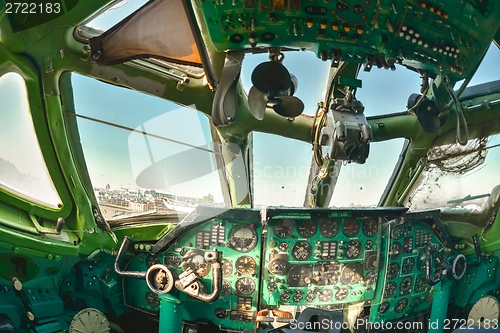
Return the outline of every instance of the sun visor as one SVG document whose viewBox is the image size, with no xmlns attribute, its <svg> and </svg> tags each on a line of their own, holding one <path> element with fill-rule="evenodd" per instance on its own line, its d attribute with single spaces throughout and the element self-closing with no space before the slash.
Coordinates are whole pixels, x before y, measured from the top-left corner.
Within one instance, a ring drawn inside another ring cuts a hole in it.
<svg viewBox="0 0 500 333">
<path fill-rule="evenodd" d="M 201 67 L 202 63 L 200 53 L 195 41 L 186 11 L 182 0 L 152 0 L 132 14 L 101 35 L 90 39 L 90 44 L 93 61 L 100 65 L 111 65 L 125 62 L 129 60 L 143 58 L 156 58 L 177 63 Z"/>
</svg>

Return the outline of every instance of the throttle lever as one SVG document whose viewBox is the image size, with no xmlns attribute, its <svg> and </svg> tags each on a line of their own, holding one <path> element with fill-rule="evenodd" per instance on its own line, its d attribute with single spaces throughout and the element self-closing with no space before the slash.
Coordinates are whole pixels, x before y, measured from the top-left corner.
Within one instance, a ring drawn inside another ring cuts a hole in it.
<svg viewBox="0 0 500 333">
<path fill-rule="evenodd" d="M 213 302 L 219 298 L 222 287 L 222 275 L 221 252 L 214 250 L 206 252 L 204 256 L 206 263 L 211 264 L 212 272 L 212 284 L 213 288 L 212 293 L 208 294 L 201 291 L 201 286 L 199 280 L 199 276 L 190 268 L 186 269 L 186 271 L 179 275 L 179 279 L 175 281 L 175 287 L 179 290 L 186 293 L 190 296 L 206 302 Z"/>
</svg>

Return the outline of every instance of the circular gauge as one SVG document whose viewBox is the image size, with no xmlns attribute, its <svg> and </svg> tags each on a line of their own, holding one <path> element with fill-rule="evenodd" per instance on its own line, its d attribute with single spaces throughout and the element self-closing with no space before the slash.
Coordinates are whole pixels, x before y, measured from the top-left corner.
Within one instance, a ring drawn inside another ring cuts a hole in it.
<svg viewBox="0 0 500 333">
<path fill-rule="evenodd" d="M 225 280 L 222 281 L 221 296 L 228 296 L 232 294 L 232 288 L 231 283 Z"/>
<path fill-rule="evenodd" d="M 384 289 L 383 296 L 384 298 L 388 298 L 392 297 L 395 293 L 397 288 L 397 283 L 392 281 L 387 283 Z"/>
<path fill-rule="evenodd" d="M 184 255 L 180 266 L 185 269 L 185 270 L 189 268 L 201 276 L 207 276 L 210 271 L 210 266 L 205 260 L 203 251 L 198 249 L 194 249 L 187 251 Z"/>
<path fill-rule="evenodd" d="M 278 286 L 276 282 L 270 282 L 267 286 L 268 291 L 273 292 L 277 290 L 278 288 Z"/>
<path fill-rule="evenodd" d="M 425 275 L 422 274 L 417 277 L 415 281 L 415 288 L 414 288 L 416 293 L 420 293 L 426 291 L 428 287 L 429 286 Z"/>
<path fill-rule="evenodd" d="M 279 220 L 274 224 L 273 231 L 276 236 L 280 238 L 288 238 L 292 236 L 294 227 L 294 222 L 295 221 L 286 219 L 287 220 Z"/>
<path fill-rule="evenodd" d="M 378 253 L 374 251 L 370 251 L 365 253 L 365 266 L 367 270 L 374 270 L 377 268 L 378 264 Z"/>
<path fill-rule="evenodd" d="M 164 260 L 165 265 L 171 266 L 176 268 L 180 266 L 181 262 L 181 260 L 179 256 L 177 254 L 173 253 L 169 253 L 165 255 Z"/>
<path fill-rule="evenodd" d="M 381 313 L 383 313 L 387 311 L 390 305 L 390 303 L 386 301 L 382 302 L 379 306 L 378 312 Z"/>
<path fill-rule="evenodd" d="M 311 238 L 316 233 L 317 229 L 317 225 L 315 221 L 313 220 L 300 220 L 297 225 L 297 232 L 301 238 Z"/>
<path fill-rule="evenodd" d="M 315 300 L 316 296 L 316 295 L 313 291 L 309 290 L 307 293 L 306 298 L 306 302 L 311 303 Z"/>
<path fill-rule="evenodd" d="M 402 269 L 402 274 L 408 274 L 412 273 L 415 266 L 415 261 L 413 257 L 408 257 L 404 259 L 401 267 Z"/>
<path fill-rule="evenodd" d="M 235 266 L 238 273 L 245 275 L 253 275 L 255 272 L 256 267 L 256 263 L 254 259 L 252 257 L 248 256 L 240 256 L 236 261 Z"/>
<path fill-rule="evenodd" d="M 361 242 L 357 240 L 350 240 L 345 246 L 344 251 L 346 258 L 351 259 L 355 259 L 359 257 L 360 256 L 362 252 L 362 247 L 363 249 Z"/>
<path fill-rule="evenodd" d="M 145 299 L 147 303 L 151 308 L 155 308 L 160 306 L 160 300 L 157 294 L 153 292 L 150 291 L 145 294 Z"/>
<path fill-rule="evenodd" d="M 387 272 L 387 279 L 390 280 L 394 279 L 399 275 L 400 269 L 400 265 L 397 263 L 394 262 L 389 264 Z"/>
<path fill-rule="evenodd" d="M 292 248 L 292 256 L 295 260 L 300 261 L 304 261 L 308 259 L 312 254 L 312 248 L 310 244 L 306 241 L 300 241 L 296 243 L 295 243 L 293 247 Z"/>
<path fill-rule="evenodd" d="M 256 285 L 254 281 L 250 278 L 248 277 L 244 277 L 237 280 L 235 286 L 235 290 L 237 294 L 246 295 L 252 294 L 255 290 L 256 289 Z"/>
<path fill-rule="evenodd" d="M 288 303 L 290 300 L 290 295 L 289 291 L 284 291 L 280 296 L 280 301 L 284 303 Z"/>
<path fill-rule="evenodd" d="M 160 262 L 159 258 L 153 255 L 148 255 L 146 259 L 146 263 L 148 268 L 156 264 L 160 264 Z"/>
<path fill-rule="evenodd" d="M 372 249 L 374 244 L 372 240 L 367 240 L 365 243 L 365 248 L 366 250 L 370 250 Z"/>
<path fill-rule="evenodd" d="M 373 271 L 369 271 L 369 272 L 365 274 L 364 278 L 363 278 L 366 285 L 371 285 L 375 283 L 377 279 L 377 274 Z"/>
<path fill-rule="evenodd" d="M 393 244 L 392 242 L 389 248 L 389 258 L 392 260 L 396 260 L 401 254 L 403 249 L 401 243 L 397 242 L 394 242 Z"/>
<path fill-rule="evenodd" d="M 342 227 L 342 230 L 345 236 L 348 237 L 355 237 L 358 233 L 360 229 L 360 225 L 358 220 L 355 218 L 349 218 L 345 220 Z"/>
<path fill-rule="evenodd" d="M 255 248 L 257 244 L 257 234 L 254 228 L 252 228 L 249 226 L 241 224 L 242 225 L 237 225 L 232 228 L 229 232 L 228 237 L 228 247 L 229 247 L 239 252 L 248 252 Z"/>
<path fill-rule="evenodd" d="M 409 302 L 407 298 L 402 298 L 396 303 L 395 310 L 397 313 L 401 313 L 407 306 Z"/>
<path fill-rule="evenodd" d="M 344 265 L 341 273 L 340 282 L 345 285 L 348 285 L 355 284 L 362 280 L 363 276 L 362 274 L 363 272 L 362 263 L 349 263 Z"/>
<path fill-rule="evenodd" d="M 391 238 L 395 240 L 399 240 L 400 239 L 404 236 L 406 231 L 405 230 L 404 226 L 397 226 L 395 227 L 394 227 L 391 233 Z"/>
<path fill-rule="evenodd" d="M 222 263 L 222 272 L 223 278 L 226 278 L 230 276 L 233 272 L 233 267 L 231 261 L 225 258 L 223 258 Z"/>
<path fill-rule="evenodd" d="M 378 230 L 378 223 L 375 219 L 371 218 L 369 218 L 364 221 L 364 223 L 362 229 L 363 234 L 367 237 L 372 237 L 377 234 Z"/>
<path fill-rule="evenodd" d="M 288 263 L 287 258 L 282 255 L 280 255 L 272 258 L 269 262 L 267 266 L 270 273 L 276 275 L 281 275 L 286 273 L 288 269 Z"/>
<path fill-rule="evenodd" d="M 289 246 L 289 244 L 285 242 L 281 242 L 278 246 L 278 249 L 283 252 L 286 252 L 288 250 Z"/>
<path fill-rule="evenodd" d="M 303 293 L 299 290 L 297 290 L 294 295 L 293 297 L 293 301 L 297 303 L 302 301 L 303 297 Z"/>
<path fill-rule="evenodd" d="M 328 238 L 332 238 L 336 236 L 338 234 L 339 230 L 339 221 L 336 219 L 322 219 L 320 223 L 320 232 L 322 236 Z"/>
<path fill-rule="evenodd" d="M 335 294 L 335 300 L 339 301 L 340 302 L 346 300 L 349 295 L 349 290 L 346 288 L 340 288 Z"/>
<path fill-rule="evenodd" d="M 324 289 L 319 292 L 318 298 L 320 302 L 328 302 L 332 299 L 333 295 L 333 294 L 332 290 L 328 289 Z"/>
<path fill-rule="evenodd" d="M 412 289 L 413 280 L 411 276 L 407 276 L 401 281 L 400 286 L 400 295 L 406 295 L 410 293 L 411 293 Z"/>
</svg>

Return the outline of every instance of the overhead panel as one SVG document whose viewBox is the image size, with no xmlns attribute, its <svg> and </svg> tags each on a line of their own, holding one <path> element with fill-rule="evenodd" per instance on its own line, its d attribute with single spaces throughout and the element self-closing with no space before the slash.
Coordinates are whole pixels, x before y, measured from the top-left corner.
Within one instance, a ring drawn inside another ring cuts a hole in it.
<svg viewBox="0 0 500 333">
<path fill-rule="evenodd" d="M 492 1 L 484 0 L 398 1 L 380 0 L 220 0 L 196 2 L 203 8 L 203 18 L 208 28 L 211 39 L 218 51 L 272 47 L 287 47 L 311 50 L 324 60 L 331 59 L 373 65 L 386 68 L 394 68 L 394 63 L 401 62 L 416 68 L 431 70 L 437 73 L 442 70 L 453 75 L 457 78 L 466 76 L 478 63 L 497 31 L 500 13 L 500 4 Z"/>
</svg>

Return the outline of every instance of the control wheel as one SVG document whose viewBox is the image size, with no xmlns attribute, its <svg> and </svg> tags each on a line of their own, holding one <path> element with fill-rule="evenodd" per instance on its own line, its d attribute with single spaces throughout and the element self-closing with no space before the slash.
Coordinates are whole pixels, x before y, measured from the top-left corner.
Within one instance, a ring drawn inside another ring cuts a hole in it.
<svg viewBox="0 0 500 333">
<path fill-rule="evenodd" d="M 69 333 L 101 333 L 110 332 L 109 324 L 108 320 L 104 314 L 98 310 L 93 308 L 86 308 L 77 313 L 71 322 L 69 329 Z"/>
<path fill-rule="evenodd" d="M 165 266 L 161 264 L 155 264 L 148 269 L 146 273 L 146 281 L 149 288 L 154 292 L 158 294 L 164 294 L 170 292 L 174 285 L 174 278 L 171 271 Z"/>
<path fill-rule="evenodd" d="M 472 326 L 476 326 L 481 327 L 483 322 L 489 321 L 489 323 L 494 323 L 498 318 L 500 314 L 500 305 L 498 301 L 495 297 L 489 295 L 484 297 L 483 297 L 476 302 L 469 313 L 468 318 L 468 323 L 470 322 Z"/>
</svg>

